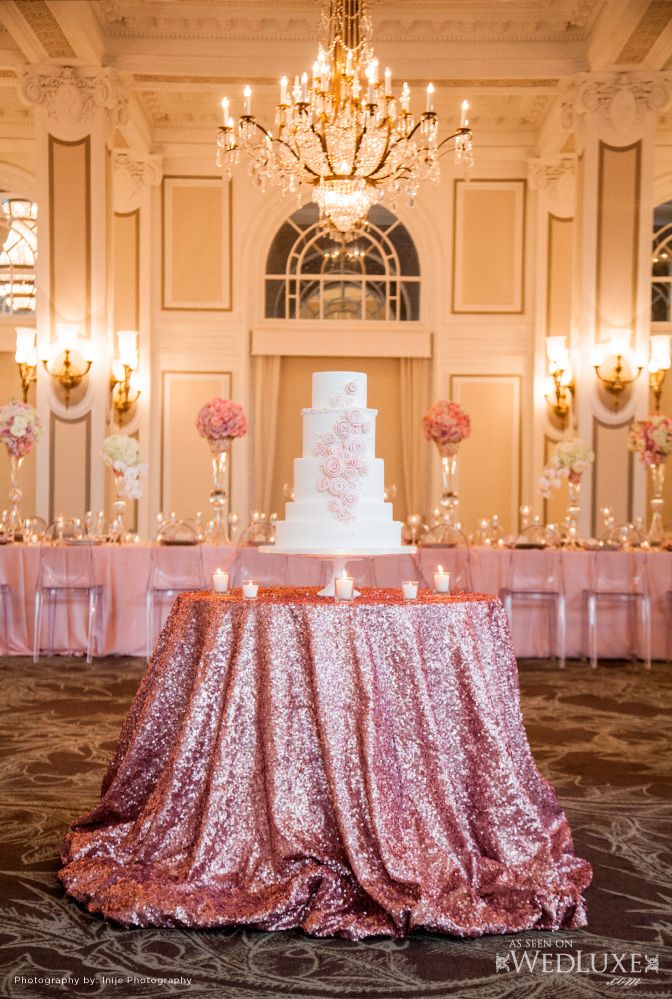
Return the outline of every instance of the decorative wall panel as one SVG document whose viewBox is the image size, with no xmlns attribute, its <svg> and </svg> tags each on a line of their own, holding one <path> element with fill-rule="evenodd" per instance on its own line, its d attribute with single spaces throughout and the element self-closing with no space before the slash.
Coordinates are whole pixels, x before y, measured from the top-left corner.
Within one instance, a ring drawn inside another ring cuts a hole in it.
<svg viewBox="0 0 672 999">
<path fill-rule="evenodd" d="M 600 533 L 601 527 L 600 508 L 606 506 L 613 507 L 616 525 L 620 525 L 631 521 L 633 516 L 633 454 L 627 450 L 627 439 L 630 426 L 630 419 L 620 424 L 606 424 L 594 417 L 593 426 L 593 448 L 595 452 L 592 522 L 591 531 L 593 535 Z"/>
<path fill-rule="evenodd" d="M 91 214 L 90 191 L 90 137 L 74 142 L 64 142 L 49 135 L 49 230 L 50 290 L 52 336 L 57 322 L 74 323 L 78 325 L 80 334 L 88 337 L 90 333 L 91 291 Z"/>
<path fill-rule="evenodd" d="M 78 419 L 70 420 L 62 419 L 52 412 L 50 416 L 50 470 L 49 521 L 53 522 L 57 516 L 74 517 L 82 517 L 90 507 L 90 494 L 91 416 L 90 412 Z"/>
<path fill-rule="evenodd" d="M 596 288 L 596 339 L 607 338 L 612 329 L 634 329 L 637 309 L 637 283 L 639 232 L 641 153 L 641 142 L 619 149 L 602 142 L 599 146 L 597 257 Z"/>
<path fill-rule="evenodd" d="M 569 340 L 571 332 L 572 284 L 573 250 L 574 227 L 572 218 L 561 218 L 549 213 L 548 218 L 548 259 L 546 313 L 546 336 L 566 336 Z"/>
</svg>

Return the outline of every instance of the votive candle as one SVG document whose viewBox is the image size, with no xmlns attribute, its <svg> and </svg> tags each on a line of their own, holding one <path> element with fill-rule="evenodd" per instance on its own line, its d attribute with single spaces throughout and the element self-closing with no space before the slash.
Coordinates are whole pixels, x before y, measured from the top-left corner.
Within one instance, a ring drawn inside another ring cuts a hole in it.
<svg viewBox="0 0 672 999">
<path fill-rule="evenodd" d="M 243 581 L 242 587 L 243 597 L 246 599 L 252 599 L 257 597 L 258 593 L 258 581 L 251 579 Z"/>
<path fill-rule="evenodd" d="M 404 599 L 409 600 L 416 600 L 418 593 L 418 580 L 406 580 L 402 582 L 402 590 Z"/>
<path fill-rule="evenodd" d="M 335 598 L 338 600 L 349 600 L 353 599 L 354 593 L 354 580 L 350 577 L 343 575 L 342 577 L 338 577 L 334 579 L 335 593 Z"/>
<path fill-rule="evenodd" d="M 441 565 L 439 565 L 434 572 L 433 576 L 434 590 L 438 593 L 449 593 L 450 589 L 450 572 L 445 571 Z"/>
<path fill-rule="evenodd" d="M 229 586 L 230 576 L 228 572 L 217 568 L 212 576 L 213 588 L 215 592 L 224 593 L 228 592 Z"/>
</svg>

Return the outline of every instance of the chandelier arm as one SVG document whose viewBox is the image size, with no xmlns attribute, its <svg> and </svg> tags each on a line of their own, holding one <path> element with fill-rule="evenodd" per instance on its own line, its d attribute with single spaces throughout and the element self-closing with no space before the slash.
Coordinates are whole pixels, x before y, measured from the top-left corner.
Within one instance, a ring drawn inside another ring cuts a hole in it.
<svg viewBox="0 0 672 999">
<path fill-rule="evenodd" d="M 252 123 L 272 144 L 276 143 L 283 146 L 294 158 L 302 167 L 306 172 L 319 179 L 320 175 L 311 168 L 305 163 L 301 159 L 291 145 L 285 140 L 277 136 L 273 136 L 271 132 L 254 119 Z M 227 150 L 228 153 L 233 150 Z"/>
<path fill-rule="evenodd" d="M 387 134 L 384 148 L 382 152 L 379 160 L 374 169 L 371 170 L 365 177 L 366 180 L 372 179 L 377 180 L 375 176 L 378 171 L 382 168 L 391 150 L 395 144 L 390 144 L 391 130 L 391 120 L 388 114 L 387 121 Z M 356 153 L 357 152 L 361 143 L 361 138 L 363 138 L 363 132 L 357 147 Z"/>
</svg>

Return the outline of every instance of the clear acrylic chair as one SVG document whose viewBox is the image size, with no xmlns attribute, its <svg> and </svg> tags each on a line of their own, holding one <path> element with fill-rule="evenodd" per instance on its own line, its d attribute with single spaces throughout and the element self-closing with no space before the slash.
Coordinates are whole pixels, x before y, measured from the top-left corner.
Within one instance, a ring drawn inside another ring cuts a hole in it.
<svg viewBox="0 0 672 999">
<path fill-rule="evenodd" d="M 9 616 L 10 594 L 10 586 L 6 583 L 0 583 L 0 649 L 5 655 L 9 654 Z"/>
<path fill-rule="evenodd" d="M 544 548 L 536 551 L 512 550 L 508 553 L 508 563 L 505 569 L 506 583 L 500 590 L 500 598 L 504 605 L 510 626 L 513 627 L 514 606 L 546 605 L 549 640 L 549 655 L 555 654 L 560 668 L 564 668 L 566 660 L 566 603 L 563 570 L 562 554 L 558 549 Z"/>
<path fill-rule="evenodd" d="M 638 616 L 641 624 L 641 643 L 643 647 L 643 661 L 647 670 L 651 670 L 651 617 L 646 554 L 627 551 L 603 551 L 592 553 L 590 565 L 589 585 L 582 595 L 586 613 L 590 662 L 592 668 L 597 668 L 598 607 L 608 605 L 627 608 L 628 614 L 627 620 L 629 632 L 631 656 L 635 657 L 638 630 L 637 621 Z"/>
<path fill-rule="evenodd" d="M 420 587 L 433 589 L 433 574 L 437 566 L 441 565 L 446 571 L 450 572 L 450 592 L 473 592 L 470 564 L 470 547 L 465 535 L 459 528 L 443 524 L 442 529 L 443 544 L 438 547 L 424 541 L 418 549 L 418 562 L 420 573 Z"/>
<path fill-rule="evenodd" d="M 146 655 L 148 662 L 157 636 L 175 599 L 179 593 L 202 589 L 206 587 L 201 545 L 197 544 L 194 529 L 184 522 L 176 522 L 174 532 L 167 536 L 164 531 L 159 532 L 151 547 L 150 567 L 146 590 Z M 194 539 L 193 543 L 189 540 L 192 535 Z"/>
<path fill-rule="evenodd" d="M 88 605 L 86 661 L 92 662 L 97 615 L 102 598 L 103 587 L 96 582 L 91 548 L 70 547 L 66 544 L 41 546 L 39 567 L 35 593 L 33 645 L 33 662 L 38 663 L 41 647 L 43 616 L 46 608 L 47 614 L 47 654 L 53 655 L 56 614 L 59 604 L 66 607 L 71 600 L 84 597 Z"/>
</svg>

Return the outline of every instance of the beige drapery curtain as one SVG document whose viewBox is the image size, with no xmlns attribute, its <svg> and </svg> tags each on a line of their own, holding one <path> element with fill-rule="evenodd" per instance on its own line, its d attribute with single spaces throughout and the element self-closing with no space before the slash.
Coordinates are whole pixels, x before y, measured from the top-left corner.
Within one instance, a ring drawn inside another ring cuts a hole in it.
<svg viewBox="0 0 672 999">
<path fill-rule="evenodd" d="M 430 506 L 429 487 L 429 462 L 432 456 L 432 446 L 425 440 L 422 430 L 422 417 L 431 404 L 430 395 L 431 361 L 423 358 L 400 358 L 401 448 L 403 468 L 403 482 L 405 505 L 408 513 L 426 514 Z"/>
<path fill-rule="evenodd" d="M 282 362 L 281 357 L 276 355 L 256 355 L 254 359 L 254 408 L 252 484 L 253 508 L 268 514 L 271 510 L 271 499 L 277 439 L 279 394 Z"/>
</svg>

